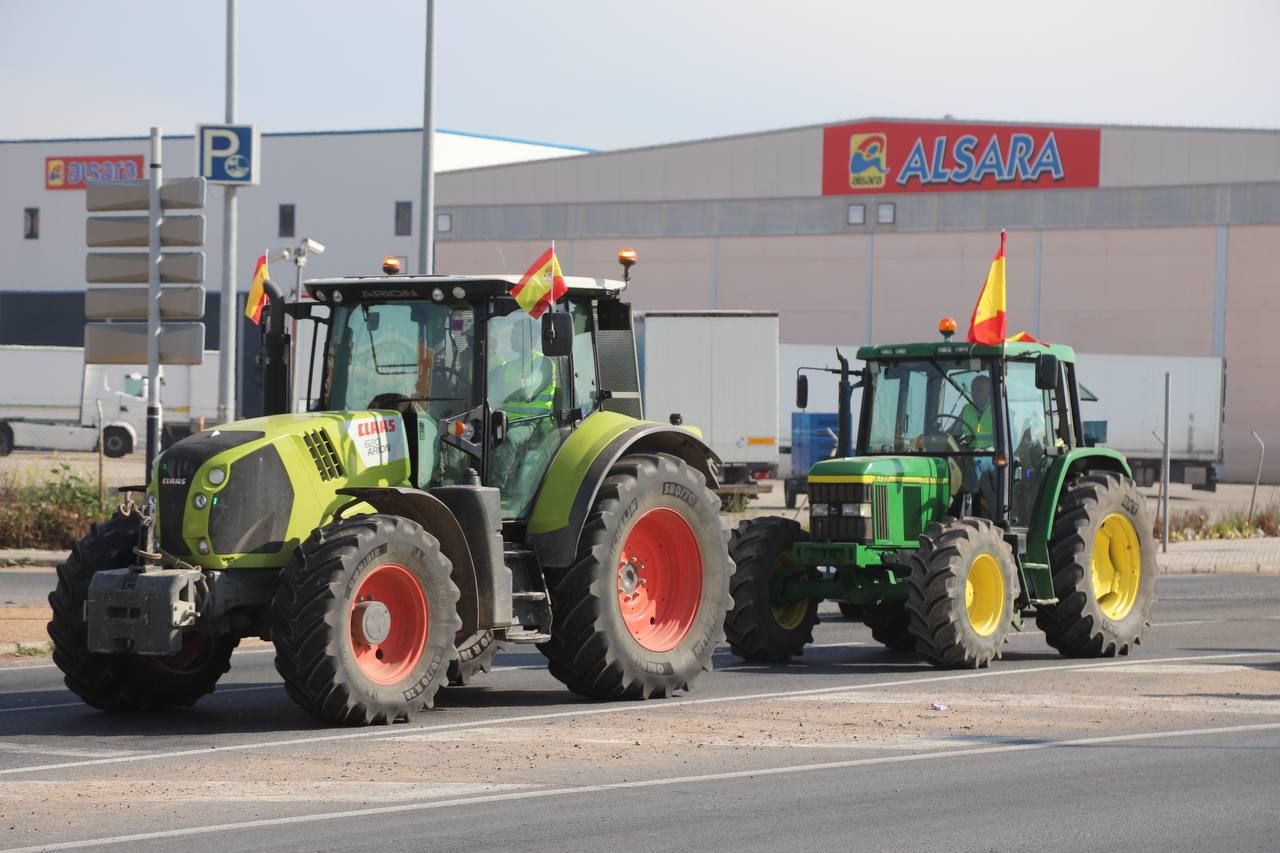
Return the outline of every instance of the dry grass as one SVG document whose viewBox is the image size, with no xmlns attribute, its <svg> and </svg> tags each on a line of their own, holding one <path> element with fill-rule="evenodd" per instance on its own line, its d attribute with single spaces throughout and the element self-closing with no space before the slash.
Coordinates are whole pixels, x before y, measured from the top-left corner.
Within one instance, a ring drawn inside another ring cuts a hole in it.
<svg viewBox="0 0 1280 853">
<path fill-rule="evenodd" d="M 1169 530 L 1171 541 L 1193 541 L 1211 539 L 1235 539 L 1280 536 L 1280 502 L 1272 502 L 1265 506 L 1256 508 L 1251 519 L 1246 508 L 1238 508 L 1214 514 L 1204 511 L 1178 511 L 1170 513 Z M 1157 539 L 1162 536 L 1162 525 L 1158 517 L 1154 524 L 1154 533 Z"/>
<path fill-rule="evenodd" d="M 62 462 L 41 477 L 21 477 L 10 474 L 0 476 L 0 548 L 32 548 L 69 549 L 76 539 L 86 535 L 91 523 L 105 519 L 110 514 L 110 505 L 100 502 L 98 486 Z"/>
</svg>

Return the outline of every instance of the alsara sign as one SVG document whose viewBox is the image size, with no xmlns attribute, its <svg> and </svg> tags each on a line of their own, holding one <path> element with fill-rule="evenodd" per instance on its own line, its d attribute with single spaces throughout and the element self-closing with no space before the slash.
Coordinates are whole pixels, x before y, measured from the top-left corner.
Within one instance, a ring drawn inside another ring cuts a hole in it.
<svg viewBox="0 0 1280 853">
<path fill-rule="evenodd" d="M 1100 156 L 1100 129 L 947 123 L 864 122 L 824 128 L 823 195 L 873 194 L 1097 187 Z"/>
</svg>

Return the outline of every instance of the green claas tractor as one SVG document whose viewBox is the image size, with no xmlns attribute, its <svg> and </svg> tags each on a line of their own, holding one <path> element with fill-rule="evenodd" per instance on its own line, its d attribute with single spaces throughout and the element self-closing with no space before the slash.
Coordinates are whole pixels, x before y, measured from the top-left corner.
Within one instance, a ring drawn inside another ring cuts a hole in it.
<svg viewBox="0 0 1280 853">
<path fill-rule="evenodd" d="M 716 459 L 694 429 L 643 420 L 630 306 L 621 299 L 625 282 L 569 277 L 567 297 L 537 322 L 509 296 L 514 277 L 382 276 L 308 281 L 307 299 L 288 305 L 273 292 L 264 339 L 264 417 L 225 424 L 182 440 L 157 457 L 141 506 L 131 504 L 78 543 L 59 571 L 50 632 L 67 686 L 93 707 L 140 711 L 190 705 L 215 687 L 241 637 L 270 639 L 287 692 L 301 707 L 333 723 L 362 724 L 403 721 L 427 707 L 443 683 L 463 684 L 489 668 L 500 643 L 537 644 L 554 676 L 576 693 L 598 699 L 647 699 L 687 688 L 710 664 L 728 606 L 732 565 L 714 488 Z M 286 315 L 317 324 L 306 395 L 290 391 Z"/>
<path fill-rule="evenodd" d="M 1125 654 L 1142 638 L 1155 598 L 1156 565 L 1151 521 L 1124 456 L 1114 451 L 1085 445 L 1072 349 L 1023 342 L 992 346 L 950 341 L 955 322 L 943 323 L 944 341 L 862 347 L 856 355 L 865 365 L 855 371 L 837 351 L 839 384 L 836 457 L 818 462 L 808 471 L 809 530 L 789 518 L 769 517 L 743 522 L 734 533 L 730 549 L 737 566 L 725 630 L 733 652 L 751 661 L 784 661 L 810 643 L 820 601 L 836 601 L 846 613 L 859 613 L 877 641 L 894 650 L 914 652 L 940 667 L 986 667 L 1031 609 L 1049 644 L 1066 656 L 1089 657 Z M 854 447 L 851 398 L 854 388 L 861 388 L 861 410 Z M 797 405 L 805 408 L 809 376 L 797 376 Z"/>
</svg>

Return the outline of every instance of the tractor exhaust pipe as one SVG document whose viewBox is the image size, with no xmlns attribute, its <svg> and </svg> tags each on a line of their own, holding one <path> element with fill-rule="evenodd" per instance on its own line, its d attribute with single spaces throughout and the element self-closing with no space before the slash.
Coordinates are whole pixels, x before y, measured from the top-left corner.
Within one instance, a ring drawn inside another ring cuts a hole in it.
<svg viewBox="0 0 1280 853">
<path fill-rule="evenodd" d="M 285 320 L 286 308 L 284 295 L 274 282 L 266 280 L 263 284 L 268 300 L 268 318 L 263 339 L 262 372 L 263 413 L 268 416 L 289 413 L 289 338 L 285 330 Z"/>
<path fill-rule="evenodd" d="M 840 379 L 838 389 L 838 420 L 836 458 L 847 458 L 852 456 L 852 424 L 851 405 L 852 385 L 850 377 L 849 361 L 836 349 L 836 355 L 840 365 Z"/>
</svg>

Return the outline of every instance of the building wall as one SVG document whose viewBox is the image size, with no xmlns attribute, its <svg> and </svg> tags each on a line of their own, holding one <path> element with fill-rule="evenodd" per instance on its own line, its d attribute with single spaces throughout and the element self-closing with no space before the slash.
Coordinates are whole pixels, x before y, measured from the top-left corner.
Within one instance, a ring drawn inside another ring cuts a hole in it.
<svg viewBox="0 0 1280 853">
<path fill-rule="evenodd" d="M 1225 346 L 1227 359 L 1226 410 L 1224 437 L 1227 457 L 1226 474 L 1235 479 L 1249 482 L 1255 475 L 1259 448 L 1251 433 L 1256 430 L 1268 447 L 1264 477 L 1270 483 L 1280 482 L 1280 380 L 1280 350 L 1275 341 L 1280 324 L 1280 226 L 1259 227 L 1235 227 L 1228 230 Z"/>
</svg>

